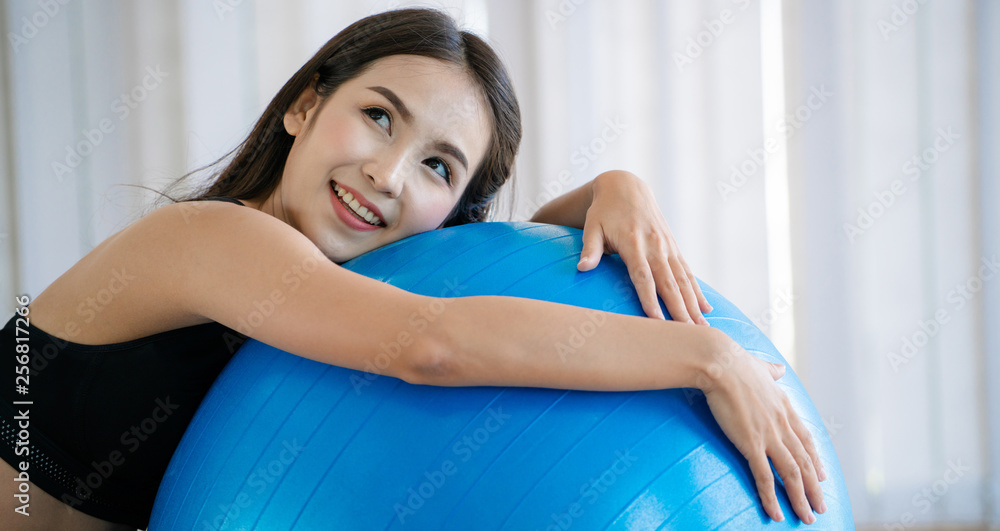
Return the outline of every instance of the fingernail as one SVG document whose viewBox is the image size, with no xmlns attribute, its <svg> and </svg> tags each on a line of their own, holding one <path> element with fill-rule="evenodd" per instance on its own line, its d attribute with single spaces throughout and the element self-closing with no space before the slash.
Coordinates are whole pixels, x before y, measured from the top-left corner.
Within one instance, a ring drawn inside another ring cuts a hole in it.
<svg viewBox="0 0 1000 531">
<path fill-rule="evenodd" d="M 709 324 L 707 320 L 702 316 L 700 317 L 699 318 L 699 322 L 704 325 L 708 325 Z"/>
<path fill-rule="evenodd" d="M 815 523 L 816 519 L 815 515 L 809 514 L 806 523 L 811 525 L 811 524 Z"/>
<path fill-rule="evenodd" d="M 821 513 L 825 513 L 827 511 L 827 507 L 825 503 L 825 501 L 822 501 L 820 507 L 820 511 Z"/>
<path fill-rule="evenodd" d="M 824 481 L 827 479 L 827 475 L 825 471 L 825 469 L 821 464 L 819 475 L 820 481 Z"/>
<path fill-rule="evenodd" d="M 777 518 L 775 520 L 779 522 L 784 520 L 783 512 L 779 509 L 779 510 L 777 514 Z"/>
</svg>

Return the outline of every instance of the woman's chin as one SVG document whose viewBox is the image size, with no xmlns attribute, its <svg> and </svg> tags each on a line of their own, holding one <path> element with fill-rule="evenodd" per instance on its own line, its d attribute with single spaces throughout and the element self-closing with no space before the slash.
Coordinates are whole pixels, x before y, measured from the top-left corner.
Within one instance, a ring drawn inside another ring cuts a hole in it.
<svg viewBox="0 0 1000 531">
<path fill-rule="evenodd" d="M 334 244 L 329 246 L 324 250 L 324 254 L 332 261 L 340 265 L 379 247 L 381 245 L 374 245 L 363 247 L 353 245 L 348 248 L 343 245 Z"/>
</svg>

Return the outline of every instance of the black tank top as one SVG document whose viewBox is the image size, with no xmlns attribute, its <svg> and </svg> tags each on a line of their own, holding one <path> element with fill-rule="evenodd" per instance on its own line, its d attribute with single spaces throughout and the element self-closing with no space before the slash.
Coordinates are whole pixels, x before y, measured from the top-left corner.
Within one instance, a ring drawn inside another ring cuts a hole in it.
<svg viewBox="0 0 1000 531">
<path fill-rule="evenodd" d="M 15 314 L 0 332 L 0 352 L 5 360 L 2 369 L 7 376 L 0 385 L 0 456 L 18 472 L 26 460 L 30 481 L 38 488 L 73 507 L 97 518 L 147 528 L 157 489 L 173 453 L 206 392 L 247 336 L 214 322 L 176 329 L 129 341 L 105 345 L 87 345 L 64 341 L 32 325 Z M 29 376 L 25 394 L 15 384 L 14 375 L 18 373 L 17 337 L 27 337 Z M 234 198 L 207 198 L 243 204 Z"/>
</svg>

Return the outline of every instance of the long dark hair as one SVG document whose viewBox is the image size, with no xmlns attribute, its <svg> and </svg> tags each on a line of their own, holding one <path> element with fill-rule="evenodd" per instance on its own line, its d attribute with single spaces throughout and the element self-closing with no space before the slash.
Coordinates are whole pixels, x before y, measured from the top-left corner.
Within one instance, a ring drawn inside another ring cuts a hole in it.
<svg viewBox="0 0 1000 531">
<path fill-rule="evenodd" d="M 373 61 L 388 56 L 404 54 L 424 56 L 463 66 L 478 84 L 492 111 L 493 129 L 485 157 L 476 169 L 463 195 L 442 226 L 450 226 L 485 220 L 490 212 L 494 197 L 510 176 L 522 133 L 519 105 L 507 71 L 493 49 L 477 35 L 459 30 L 450 15 L 433 9 L 399 9 L 372 15 L 353 23 L 331 39 L 287 81 L 270 103 L 246 139 L 231 152 L 206 168 L 217 165 L 227 158 L 232 157 L 209 186 L 186 197 L 182 201 L 218 196 L 251 199 L 269 196 L 278 184 L 294 138 L 284 130 L 283 117 L 288 108 L 303 91 L 312 85 L 323 100 L 335 92 L 341 84 L 361 74 Z M 171 186 L 176 185 L 201 168 L 184 176 Z"/>
</svg>

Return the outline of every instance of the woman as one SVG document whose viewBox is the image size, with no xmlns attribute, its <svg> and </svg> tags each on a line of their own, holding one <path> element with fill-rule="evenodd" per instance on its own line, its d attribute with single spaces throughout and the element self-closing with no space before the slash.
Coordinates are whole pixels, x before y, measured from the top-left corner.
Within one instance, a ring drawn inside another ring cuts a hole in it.
<svg viewBox="0 0 1000 531">
<path fill-rule="evenodd" d="M 333 38 L 287 82 L 210 189 L 190 199 L 159 208 L 103 242 L 19 312 L 31 322 L 10 320 L 2 338 L 5 348 L 27 334 L 31 351 L 11 360 L 14 372 L 32 371 L 25 395 L 3 386 L 3 428 L 8 434 L 2 475 L 6 499 L 29 490 L 31 517 L 8 509 L 0 519 L 4 528 L 128 529 L 146 526 L 155 493 L 174 448 L 208 387 L 246 335 L 316 361 L 362 370 L 416 313 L 434 301 L 345 270 L 336 264 L 427 229 L 485 220 L 496 192 L 508 177 L 520 139 L 520 114 L 509 78 L 494 52 L 479 38 L 457 30 L 449 17 L 433 10 L 399 10 L 362 19 Z M 775 382 L 784 370 L 747 354 L 721 331 L 707 327 L 701 312 L 710 310 L 643 182 L 627 172 L 608 172 L 540 209 L 532 220 L 583 227 L 585 243 L 579 269 L 593 269 L 603 251 L 621 253 L 650 319 L 608 313 L 606 325 L 565 362 L 554 349 L 564 330 L 588 318 L 588 310 L 553 303 L 497 296 L 459 297 L 384 370 L 410 383 L 446 386 L 528 386 L 607 391 L 700 387 L 723 430 L 749 460 L 767 514 L 781 520 L 768 458 L 772 459 L 799 517 L 811 524 L 813 507 L 822 512 L 822 468 L 808 432 Z M 664 321 L 655 297 L 661 295 L 675 321 Z M 266 307 L 262 321 L 246 319 Z M 725 352 L 726 367 L 712 361 Z"/>
</svg>

